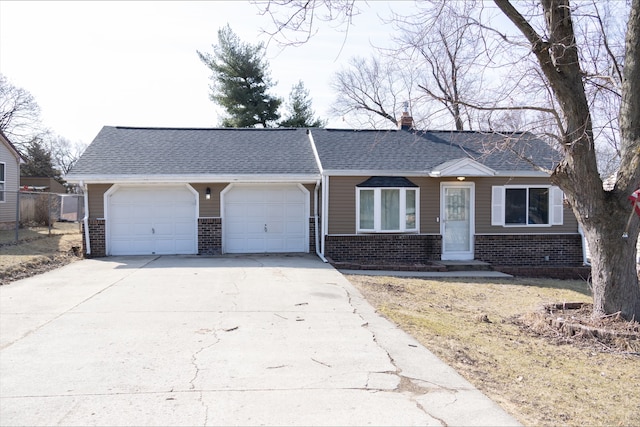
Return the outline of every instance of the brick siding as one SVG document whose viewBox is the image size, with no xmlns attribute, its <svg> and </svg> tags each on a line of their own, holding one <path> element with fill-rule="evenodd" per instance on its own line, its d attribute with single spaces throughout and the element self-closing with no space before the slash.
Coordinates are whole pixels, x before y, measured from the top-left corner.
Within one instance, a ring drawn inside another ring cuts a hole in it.
<svg viewBox="0 0 640 427">
<path fill-rule="evenodd" d="M 315 218 L 310 216 L 309 221 L 309 252 L 313 254 L 314 253 L 316 252 L 315 231 Z"/>
<path fill-rule="evenodd" d="M 106 256 L 106 245 L 105 241 L 106 221 L 103 219 L 89 219 L 88 222 L 91 254 L 87 254 L 85 236 L 85 225 L 83 221 L 82 226 L 82 233 L 83 253 L 85 257 L 90 258 Z"/>
<path fill-rule="evenodd" d="M 220 254 L 222 249 L 222 218 L 198 218 L 198 253 L 201 254 L 211 255 Z"/>
<path fill-rule="evenodd" d="M 546 235 L 475 235 L 475 258 L 493 265 L 508 266 L 525 266 L 529 267 L 540 266 L 581 266 L 583 262 L 582 243 L 580 235 L 550 234 Z"/>
<path fill-rule="evenodd" d="M 326 236 L 325 245 L 325 255 L 337 262 L 348 262 L 368 264 L 382 263 L 387 264 L 394 264 L 424 263 L 434 260 L 439 260 L 441 253 L 441 236 L 437 235 L 395 234 L 373 234 L 369 235 L 358 235 L 340 236 L 332 235 Z"/>
</svg>

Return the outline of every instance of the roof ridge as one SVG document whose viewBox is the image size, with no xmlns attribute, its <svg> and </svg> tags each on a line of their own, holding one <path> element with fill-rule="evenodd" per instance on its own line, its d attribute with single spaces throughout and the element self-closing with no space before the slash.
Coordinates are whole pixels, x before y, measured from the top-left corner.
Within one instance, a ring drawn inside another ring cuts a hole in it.
<svg viewBox="0 0 640 427">
<path fill-rule="evenodd" d="M 158 127 L 136 126 L 106 126 L 108 127 L 112 127 L 116 129 L 135 130 L 174 130 L 197 131 L 209 131 L 213 130 L 228 131 L 262 131 L 260 132 L 269 131 L 289 131 L 301 129 L 308 129 L 306 128 L 243 128 L 221 127 L 206 128 L 196 127 Z"/>
</svg>

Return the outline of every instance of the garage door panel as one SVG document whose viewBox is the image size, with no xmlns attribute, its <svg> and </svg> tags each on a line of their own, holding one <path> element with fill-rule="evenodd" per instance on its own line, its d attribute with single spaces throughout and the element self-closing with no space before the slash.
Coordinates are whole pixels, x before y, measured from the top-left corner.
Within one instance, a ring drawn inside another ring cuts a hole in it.
<svg viewBox="0 0 640 427">
<path fill-rule="evenodd" d="M 286 252 L 286 250 L 285 239 L 281 238 L 270 238 L 272 239 L 267 239 L 266 250 L 268 252 Z"/>
<path fill-rule="evenodd" d="M 305 225 L 308 221 L 307 214 L 308 193 L 303 192 L 298 186 L 289 184 L 283 185 L 274 184 L 261 186 L 236 186 L 227 192 L 224 197 L 224 218 L 223 225 L 225 252 L 233 253 L 272 252 L 308 252 L 308 231 Z"/>
<path fill-rule="evenodd" d="M 239 222 L 225 222 L 225 228 L 229 235 L 233 235 L 237 236 L 237 235 L 242 233 L 245 227 L 245 225 Z"/>
<path fill-rule="evenodd" d="M 158 238 L 161 236 L 170 236 L 170 239 L 174 234 L 174 227 L 172 223 L 171 223 L 154 222 L 153 227 L 153 233 L 151 234 L 155 234 Z"/>
<path fill-rule="evenodd" d="M 275 221 L 271 220 L 273 221 L 269 221 L 267 229 L 267 234 L 271 235 L 276 234 L 281 234 L 285 232 L 286 231 L 286 227 L 284 222 L 282 221 Z M 266 237 L 269 238 L 269 236 Z"/>
<path fill-rule="evenodd" d="M 259 238 L 248 238 L 246 241 L 248 251 L 246 252 L 251 253 L 261 253 L 265 252 L 265 240 L 261 237 Z"/>
<path fill-rule="evenodd" d="M 109 252 L 113 255 L 174 254 L 197 254 L 196 219 L 196 196 L 186 187 L 171 186 L 167 187 L 146 186 L 120 187 L 109 198 L 108 224 L 109 242 Z"/>
<path fill-rule="evenodd" d="M 189 236 L 192 234 L 193 230 L 193 224 L 188 222 L 181 222 L 183 223 L 178 223 L 174 224 L 175 230 L 175 235 L 178 236 Z"/>
<path fill-rule="evenodd" d="M 303 222 L 288 221 L 286 224 L 286 230 L 287 234 L 293 235 L 294 234 L 301 235 L 305 235 L 304 234 L 306 230 L 306 224 L 302 223 Z"/>
<path fill-rule="evenodd" d="M 286 218 L 292 220 L 298 220 L 303 217 L 305 216 L 305 214 L 306 210 L 304 205 L 290 205 L 290 204 L 286 206 Z"/>
<path fill-rule="evenodd" d="M 285 211 L 285 206 L 281 205 L 278 205 L 269 203 L 265 206 L 266 210 L 266 216 L 267 220 L 275 220 L 283 218 Z"/>
</svg>

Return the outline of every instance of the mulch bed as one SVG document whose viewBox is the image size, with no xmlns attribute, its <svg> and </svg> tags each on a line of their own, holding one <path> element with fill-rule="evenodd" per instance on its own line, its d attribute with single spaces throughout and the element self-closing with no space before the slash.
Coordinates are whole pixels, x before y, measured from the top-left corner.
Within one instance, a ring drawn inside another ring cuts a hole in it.
<svg viewBox="0 0 640 427">
<path fill-rule="evenodd" d="M 513 321 L 525 330 L 545 337 L 557 344 L 568 343 L 580 346 L 593 348 L 602 351 L 621 352 L 640 356 L 640 322 L 624 320 L 619 313 L 597 318 L 592 318 L 593 305 L 589 303 L 561 303 L 544 305 L 539 311 L 516 317 Z"/>
</svg>

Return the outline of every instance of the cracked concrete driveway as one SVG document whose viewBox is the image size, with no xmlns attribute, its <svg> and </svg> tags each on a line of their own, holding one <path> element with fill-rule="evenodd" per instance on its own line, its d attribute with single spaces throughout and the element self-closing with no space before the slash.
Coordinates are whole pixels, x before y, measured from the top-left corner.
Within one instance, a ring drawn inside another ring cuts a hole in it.
<svg viewBox="0 0 640 427">
<path fill-rule="evenodd" d="M 417 342 L 378 315 L 342 275 L 313 256 L 274 256 L 172 257 L 117 257 L 77 262 L 51 272 L 0 287 L 0 425 L 493 425 L 516 425 L 516 421 Z"/>
</svg>

